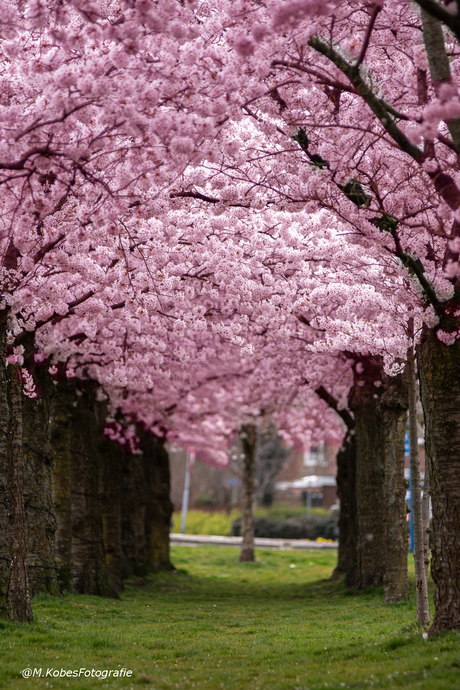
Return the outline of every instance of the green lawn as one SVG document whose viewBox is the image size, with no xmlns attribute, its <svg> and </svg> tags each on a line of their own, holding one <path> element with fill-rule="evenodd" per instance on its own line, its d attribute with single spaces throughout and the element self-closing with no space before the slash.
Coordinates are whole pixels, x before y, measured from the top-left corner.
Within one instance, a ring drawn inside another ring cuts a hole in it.
<svg viewBox="0 0 460 690">
<path fill-rule="evenodd" d="M 172 556 L 178 572 L 129 582 L 120 602 L 85 596 L 70 596 L 64 600 L 43 598 L 34 601 L 35 621 L 32 625 L 0 624 L 0 686 L 8 688 L 127 688 L 229 690 L 304 690 L 354 688 L 423 688 L 433 690 L 460 689 L 460 634 L 450 632 L 425 641 L 415 625 L 415 603 L 385 606 L 380 589 L 351 597 L 340 583 L 323 581 L 330 575 L 336 559 L 334 551 L 258 551 L 256 564 L 238 564 L 238 549 L 174 546 Z M 132 678 L 21 678 L 20 671 L 24 668 L 42 668 L 43 677 L 48 669 L 127 669 L 133 672 Z"/>
</svg>

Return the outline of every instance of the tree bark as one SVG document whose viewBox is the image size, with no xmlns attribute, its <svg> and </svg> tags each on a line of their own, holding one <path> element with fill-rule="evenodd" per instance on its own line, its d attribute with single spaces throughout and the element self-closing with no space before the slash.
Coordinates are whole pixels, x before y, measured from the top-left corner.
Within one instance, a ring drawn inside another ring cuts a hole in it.
<svg viewBox="0 0 460 690">
<path fill-rule="evenodd" d="M 146 519 L 146 568 L 150 572 L 172 571 L 174 567 L 170 560 L 170 529 L 173 506 L 170 496 L 170 480 L 169 457 L 163 442 L 144 432 L 140 434 L 147 488 Z"/>
<path fill-rule="evenodd" d="M 136 568 L 136 554 L 134 534 L 133 517 L 140 498 L 136 496 L 133 468 L 133 456 L 123 453 L 121 460 L 121 481 L 122 485 L 121 504 L 121 524 L 122 578 L 125 579 L 134 575 Z"/>
<path fill-rule="evenodd" d="M 8 476 L 8 544 L 11 561 L 9 593 L 14 620 L 24 622 L 33 622 L 27 553 L 27 538 L 24 502 L 24 464 L 22 442 L 22 394 L 19 367 L 15 365 L 8 365 L 6 372 L 6 389 L 9 416 L 7 426 L 7 438 L 6 445 Z"/>
<path fill-rule="evenodd" d="M 434 546 L 432 556 L 431 573 L 436 586 L 434 601 L 435 613 L 430 633 L 444 629 L 460 628 L 460 449 L 460 340 L 449 347 L 439 341 L 434 330 L 425 327 L 417 353 L 422 403 L 424 412 L 426 440 L 426 453 L 431 481 L 431 493 L 433 517 Z"/>
<path fill-rule="evenodd" d="M 333 574 L 333 579 L 344 575 L 346 587 L 356 588 L 358 580 L 358 542 L 357 537 L 358 531 L 356 497 L 356 439 L 353 429 L 352 433 L 348 432 L 337 455 L 337 490 L 340 503 L 340 510 L 338 526 L 339 532 L 338 562 Z"/>
<path fill-rule="evenodd" d="M 53 454 L 50 435 L 50 395 L 53 384 L 44 367 L 37 368 L 31 363 L 28 367 L 35 381 L 37 397 L 31 399 L 23 394 L 23 430 L 24 478 L 24 499 L 27 534 L 27 547 L 31 596 L 44 592 L 56 596 L 60 595 L 55 556 L 55 535 L 57 524 L 53 509 L 52 480 Z"/>
<path fill-rule="evenodd" d="M 408 545 L 405 496 L 406 492 L 404 473 L 405 447 L 405 436 L 407 421 L 408 393 L 407 376 L 401 375 L 387 379 L 379 403 L 379 417 L 383 426 L 383 442 L 385 477 L 384 482 L 385 520 L 385 559 L 384 594 L 386 603 L 392 603 L 409 599 L 408 560 Z"/>
<path fill-rule="evenodd" d="M 331 579 L 337 578 L 344 575 L 346 585 L 351 588 L 357 588 L 359 579 L 358 556 L 358 529 L 356 491 L 356 449 L 355 420 L 349 409 L 341 408 L 337 399 L 322 385 L 315 389 L 316 394 L 340 417 L 347 428 L 347 433 L 337 456 L 337 490 L 340 503 L 338 562 Z"/>
<path fill-rule="evenodd" d="M 55 545 L 55 553 L 58 581 L 62 591 L 73 591 L 72 564 L 72 531 L 70 481 L 70 459 L 72 443 L 72 421 L 74 410 L 74 405 L 77 401 L 75 382 L 60 382 L 53 386 L 50 396 L 50 430 L 51 444 L 53 451 L 52 487 L 53 510 L 56 520 Z"/>
<path fill-rule="evenodd" d="M 355 587 L 359 591 L 371 586 L 383 586 L 385 570 L 385 533 L 384 478 L 385 474 L 382 431 L 381 425 L 377 423 L 377 393 L 372 380 L 367 381 L 363 377 L 354 384 L 348 404 L 354 413 L 356 426 L 356 491 L 358 526 L 358 576 Z M 358 385 L 363 380 L 363 386 Z"/>
<path fill-rule="evenodd" d="M 121 507 L 122 549 L 122 566 L 124 578 L 134 575 L 143 576 L 147 575 L 146 552 L 146 484 L 144 463 L 142 455 L 123 453 L 122 476 L 123 487 Z"/>
<path fill-rule="evenodd" d="M 10 597 L 11 557 L 8 541 L 9 490 L 8 479 L 8 436 L 10 421 L 10 413 L 7 390 L 11 373 L 7 369 L 3 354 L 6 347 L 6 318 L 4 315 L 0 323 L 0 443 L 0 619 L 13 619 L 13 612 Z"/>
<path fill-rule="evenodd" d="M 407 412 L 407 405 L 402 380 L 390 379 L 383 374 L 383 365 L 381 357 L 355 357 L 354 374 L 354 384 L 349 397 L 349 405 L 354 414 L 356 429 L 356 489 L 358 550 L 358 573 L 355 586 L 358 591 L 370 586 L 384 586 L 387 601 L 397 601 L 406 599 L 408 595 L 407 576 L 407 546 L 405 513 L 404 468 L 404 422 Z"/>
<path fill-rule="evenodd" d="M 118 597 L 119 593 L 124 590 L 122 575 L 121 517 L 121 497 L 122 487 L 121 474 L 122 456 L 124 451 L 119 444 L 107 438 L 103 433 L 107 415 L 107 404 L 100 402 L 95 402 L 96 428 L 95 445 L 99 468 L 98 476 L 99 484 L 99 504 L 102 522 L 102 532 L 106 565 L 109 583 L 113 597 Z"/>
<path fill-rule="evenodd" d="M 242 478 L 243 498 L 242 521 L 242 546 L 239 561 L 242 562 L 255 560 L 254 551 L 254 517 L 253 510 L 255 486 L 255 465 L 257 434 L 257 430 L 255 424 L 247 424 L 242 427 L 240 434 L 244 453 Z"/>
<path fill-rule="evenodd" d="M 27 554 L 27 539 L 24 500 L 24 472 L 22 414 L 22 393 L 20 379 L 20 371 L 17 365 L 7 365 L 5 360 L 6 340 L 6 312 L 2 312 L 0 323 L 0 525 L 2 530 L 0 552 L 0 615 L 4 618 L 10 618 L 23 622 L 32 622 L 33 618 L 31 600 Z"/>
<path fill-rule="evenodd" d="M 70 478 L 72 536 L 73 585 L 76 592 L 110 597 L 112 593 L 109 583 L 104 549 L 102 523 L 99 501 L 99 488 L 97 442 L 96 438 L 98 431 L 95 417 L 93 392 L 89 384 L 79 398 L 73 415 Z"/>
</svg>

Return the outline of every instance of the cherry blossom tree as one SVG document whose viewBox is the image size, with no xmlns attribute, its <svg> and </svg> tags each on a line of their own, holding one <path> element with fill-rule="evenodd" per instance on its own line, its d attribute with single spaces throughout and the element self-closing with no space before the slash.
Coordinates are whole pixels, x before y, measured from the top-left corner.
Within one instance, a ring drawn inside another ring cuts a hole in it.
<svg viewBox="0 0 460 690">
<path fill-rule="evenodd" d="M 18 441 L 5 447 L 5 476 L 16 512 L 11 524 L 24 525 L 21 484 L 19 382 L 33 396 L 31 357 L 45 363 L 53 376 L 95 380 L 109 407 L 108 434 L 128 443 L 135 423 L 180 443 L 193 443 L 211 463 L 226 463 L 225 449 L 235 431 L 267 408 L 290 437 L 308 438 L 314 424 L 299 406 L 300 390 L 321 388 L 329 355 L 346 357 L 353 363 L 355 419 L 365 391 L 368 403 L 384 397 L 381 378 L 400 371 L 408 347 L 407 320 L 414 318 L 432 478 L 436 547 L 432 570 L 437 585 L 435 629 L 458 625 L 457 612 L 447 603 L 458 598 L 458 578 L 448 564 L 458 561 L 450 506 L 456 503 L 457 458 L 443 427 L 456 428 L 458 235 L 456 43 L 456 17 L 428 0 L 419 1 L 424 13 L 405 3 L 293 2 L 270 0 L 263 5 L 245 0 L 215 3 L 108 3 L 104 5 L 76 1 L 52 6 L 34 2 L 1 5 L 3 23 L 0 181 L 2 189 L 2 346 L 11 374 L 4 380 L 3 428 Z M 25 547 L 21 549 L 18 574 L 19 592 L 27 591 Z M 349 388 L 338 385 L 341 408 Z M 18 606 L 18 617 L 30 620 L 31 612 Z"/>
<path fill-rule="evenodd" d="M 321 6 L 314 2 L 274 2 L 258 6 L 246 1 L 224 7 L 227 14 L 225 37 L 234 48 L 232 59 L 240 76 L 240 94 L 229 95 L 240 105 L 239 122 L 233 129 L 236 141 L 232 158 L 216 156 L 208 162 L 208 199 L 218 203 L 211 186 L 224 174 L 230 179 L 227 204 L 277 205 L 289 210 L 303 206 L 312 210 L 325 207 L 347 226 L 351 241 L 376 251 L 376 260 L 405 270 L 418 296 L 412 306 L 425 312 L 417 330 L 419 341 L 418 356 L 431 476 L 439 478 L 432 486 L 436 541 L 432 569 L 436 584 L 436 614 L 432 630 L 458 626 L 458 611 L 448 603 L 458 599 L 458 577 L 450 567 L 459 560 L 455 545 L 458 526 L 449 507 L 458 501 L 455 477 L 458 473 L 456 445 L 444 428 L 457 429 L 458 386 L 457 353 L 458 228 L 457 135 L 458 108 L 457 79 L 457 15 L 432 2 L 409 3 L 360 3 L 336 2 Z M 202 179 L 186 176 L 180 194 L 204 195 Z M 228 137 L 228 119 L 221 138 Z"/>
</svg>

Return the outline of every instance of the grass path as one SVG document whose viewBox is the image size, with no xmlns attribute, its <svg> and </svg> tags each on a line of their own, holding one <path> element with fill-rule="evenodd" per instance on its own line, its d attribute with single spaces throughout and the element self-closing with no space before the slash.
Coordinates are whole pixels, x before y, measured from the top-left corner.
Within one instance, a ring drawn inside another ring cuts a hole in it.
<svg viewBox="0 0 460 690">
<path fill-rule="evenodd" d="M 340 583 L 323 581 L 330 575 L 335 562 L 335 552 L 257 551 L 258 563 L 237 563 L 237 549 L 173 546 L 173 560 L 179 572 L 129 581 L 120 601 L 73 595 L 63 600 L 41 597 L 34 601 L 35 621 L 31 626 L 0 623 L 0 687 L 29 690 L 40 688 L 121 688 L 167 690 L 328 690 L 386 688 L 453 690 L 460 688 L 460 635 L 453 632 L 425 641 L 415 626 L 414 595 L 408 604 L 384 605 L 381 590 L 374 590 L 350 597 Z M 49 668 L 57 670 L 118 670 L 125 668 L 132 671 L 131 678 L 62 678 L 44 677 Z M 24 668 L 42 668 L 42 677 L 22 678 L 20 671 Z"/>
</svg>

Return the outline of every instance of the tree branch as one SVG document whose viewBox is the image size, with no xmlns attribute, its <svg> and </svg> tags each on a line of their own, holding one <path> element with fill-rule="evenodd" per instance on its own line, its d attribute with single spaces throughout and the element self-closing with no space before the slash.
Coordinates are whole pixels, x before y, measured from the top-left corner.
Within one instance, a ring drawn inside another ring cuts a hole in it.
<svg viewBox="0 0 460 690">
<path fill-rule="evenodd" d="M 349 430 L 354 429 L 355 425 L 355 421 L 353 417 L 350 412 L 346 409 L 339 409 L 338 400 L 321 385 L 315 389 L 315 393 L 330 407 L 339 415 Z"/>
<path fill-rule="evenodd" d="M 417 5 L 422 8 L 425 12 L 443 23 L 454 33 L 458 40 L 460 40 L 460 19 L 458 15 L 453 15 L 436 2 L 432 0 L 414 0 Z"/>
<path fill-rule="evenodd" d="M 188 192 L 182 191 L 180 192 L 174 192 L 170 194 L 170 198 L 193 198 L 215 204 L 220 202 L 220 200 L 216 198 L 210 197 L 202 194 L 198 192 L 194 192 L 190 191 Z"/>
<path fill-rule="evenodd" d="M 37 322 L 35 326 L 35 332 L 40 328 L 55 320 L 55 322 L 59 322 L 65 318 L 73 313 L 73 309 L 83 303 L 90 298 L 95 294 L 93 290 L 90 290 L 79 298 L 68 304 L 68 310 L 67 314 L 63 315 L 57 314 L 55 312 L 47 319 Z M 15 344 L 18 345 L 22 343 L 27 337 L 30 337 L 30 332 L 23 331 L 15 338 Z"/>
<path fill-rule="evenodd" d="M 65 121 L 64 120 L 72 114 L 85 107 L 92 104 L 94 101 L 88 101 L 81 104 L 75 106 L 67 111 L 65 109 L 63 113 L 60 117 L 45 121 L 40 121 L 40 119 L 35 120 L 31 125 L 21 132 L 14 138 L 17 143 L 20 139 L 24 136 L 39 127 L 43 127 L 47 125 L 54 124 Z"/>
<path fill-rule="evenodd" d="M 56 239 L 50 242 L 45 245 L 34 255 L 33 260 L 35 264 L 39 262 L 42 258 L 65 238 L 64 233 Z"/>
<path fill-rule="evenodd" d="M 51 150 L 48 146 L 43 147 L 34 147 L 25 152 L 21 158 L 18 161 L 9 163 L 4 162 L 0 162 L 0 169 L 13 170 L 23 170 L 24 166 L 27 161 L 31 156 L 36 154 L 45 156 L 58 155 L 56 151 Z"/>
<path fill-rule="evenodd" d="M 362 97 L 377 117 L 384 128 L 400 148 L 418 162 L 423 161 L 423 152 L 417 147 L 410 143 L 391 116 L 391 114 L 383 102 L 372 92 L 371 88 L 366 85 L 359 72 L 359 67 L 351 65 L 323 39 L 316 35 L 309 40 L 310 47 L 327 58 L 341 70 L 349 79 L 355 88 L 357 93 Z"/>
<path fill-rule="evenodd" d="M 431 77 L 436 93 L 438 93 L 439 87 L 444 83 L 450 83 L 451 79 L 451 74 L 449 60 L 445 47 L 443 31 L 440 21 L 422 9 L 421 13 L 423 37 Z M 448 126 L 456 151 L 460 152 L 460 118 L 454 118 L 446 122 Z"/>
</svg>

